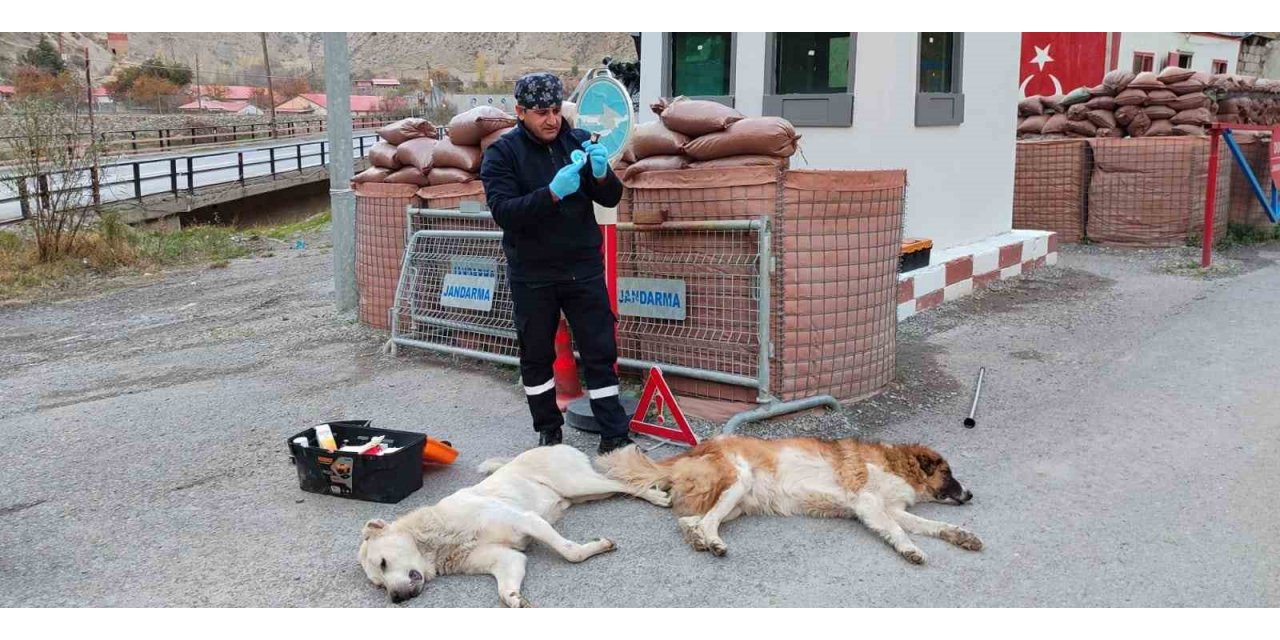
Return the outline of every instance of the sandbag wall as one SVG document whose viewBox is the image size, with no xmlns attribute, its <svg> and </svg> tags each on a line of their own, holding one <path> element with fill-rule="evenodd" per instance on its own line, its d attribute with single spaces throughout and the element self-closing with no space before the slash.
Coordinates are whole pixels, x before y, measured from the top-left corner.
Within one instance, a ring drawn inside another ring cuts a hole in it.
<svg viewBox="0 0 1280 640">
<path fill-rule="evenodd" d="M 1063 96 L 1032 96 L 1018 102 L 1018 139 L 1204 136 L 1209 125 L 1218 122 L 1270 125 L 1280 123 L 1280 81 L 1233 75 L 1214 75 L 1170 66 L 1159 72 L 1145 72 L 1137 74 L 1117 69 L 1107 73 L 1101 84 L 1093 87 L 1080 87 Z"/>
<path fill-rule="evenodd" d="M 1064 242 L 1076 242 L 1084 237 L 1102 244 L 1135 247 L 1177 247 L 1202 237 L 1210 142 L 1207 137 L 1167 138 L 1063 140 L 1021 140 L 1017 143 L 1014 198 L 1014 228 L 1055 231 Z M 1242 172 L 1223 143 L 1219 150 L 1218 184 L 1215 203 L 1214 239 L 1220 238 L 1230 221 L 1271 226 Z M 1240 136 L 1242 150 L 1251 163 L 1255 177 L 1266 175 L 1266 144 L 1251 136 Z"/>
<path fill-rule="evenodd" d="M 417 188 L 412 185 L 388 183 L 362 183 L 355 186 L 356 204 L 356 264 L 357 292 L 359 297 L 358 316 L 360 322 L 371 327 L 384 330 L 390 329 L 388 310 L 394 305 L 395 292 L 401 269 L 405 244 L 405 211 L 407 206 L 414 201 Z"/>
<path fill-rule="evenodd" d="M 1013 228 L 1052 231 L 1057 233 L 1060 242 L 1076 243 L 1084 238 L 1086 197 L 1091 169 L 1088 147 L 1085 140 L 1040 140 L 1036 141 L 1019 141 L 1016 146 L 1015 174 L 1013 208 Z"/>
<path fill-rule="evenodd" d="M 1088 198 L 1087 237 L 1102 244 L 1135 247 L 1168 247 L 1183 246 L 1202 234 L 1210 142 L 1206 137 L 1159 140 L 1146 139 L 1126 140 L 1090 139 L 1093 169 L 1090 179 Z M 1223 144 L 1219 149 L 1218 184 L 1215 205 L 1218 212 L 1226 212 L 1230 195 L 1229 182 L 1233 163 Z M 1217 215 L 1214 222 L 1213 234 L 1215 240 L 1226 233 L 1228 215 Z"/>
<path fill-rule="evenodd" d="M 649 106 L 659 119 L 638 126 L 615 169 L 621 172 L 624 179 L 632 179 L 650 170 L 711 169 L 745 166 L 761 166 L 783 169 L 789 168 L 789 159 L 796 151 L 800 136 L 789 121 L 778 117 L 747 117 L 732 108 L 715 102 L 678 97 L 671 101 L 663 99 Z"/>
<path fill-rule="evenodd" d="M 905 172 L 787 171 L 768 166 L 735 167 L 648 171 L 628 179 L 618 217 L 623 223 L 659 210 L 668 221 L 689 221 L 770 218 L 775 271 L 767 280 L 772 302 L 770 332 L 774 355 L 770 360 L 770 391 L 784 401 L 828 393 L 845 402 L 875 394 L 893 378 L 895 361 L 897 267 L 905 200 Z M 755 372 L 760 345 L 754 336 L 758 297 L 718 283 L 751 277 L 755 265 L 710 259 L 688 260 L 682 256 L 755 255 L 756 235 L 619 232 L 619 277 L 647 277 L 660 264 L 665 264 L 664 276 L 686 279 L 688 316 L 683 322 L 621 317 L 619 344 L 621 356 L 751 376 Z M 756 390 L 668 375 L 677 394 L 752 403 Z M 701 247 L 693 240 L 704 237 L 715 246 Z"/>
</svg>

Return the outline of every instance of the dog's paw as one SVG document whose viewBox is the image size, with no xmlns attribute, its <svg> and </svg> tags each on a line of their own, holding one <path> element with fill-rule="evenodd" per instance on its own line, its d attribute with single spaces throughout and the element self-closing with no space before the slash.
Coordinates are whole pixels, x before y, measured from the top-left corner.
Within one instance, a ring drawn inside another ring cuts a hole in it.
<svg viewBox="0 0 1280 640">
<path fill-rule="evenodd" d="M 715 538 L 707 541 L 707 548 L 714 556 L 722 557 L 727 554 L 727 547 L 723 540 Z"/>
<path fill-rule="evenodd" d="M 594 541 L 602 547 L 601 553 L 610 552 L 616 550 L 617 546 L 615 542 L 607 538 L 599 538 Z"/>
<path fill-rule="evenodd" d="M 983 549 L 983 544 L 979 537 L 972 533 L 963 529 L 957 528 L 955 529 L 945 530 L 942 535 L 942 539 L 954 545 L 970 551 L 979 551 Z"/>
<path fill-rule="evenodd" d="M 672 502 L 671 493 L 654 488 L 646 491 L 642 496 L 647 501 L 662 508 L 671 508 Z"/>
<path fill-rule="evenodd" d="M 904 558 L 913 564 L 922 565 L 926 562 L 926 555 L 918 549 L 908 549 L 900 552 Z"/>
<path fill-rule="evenodd" d="M 680 518 L 678 522 L 684 541 L 697 551 L 703 551 L 707 550 L 707 543 L 699 526 L 700 518 L 696 516 Z"/>
<path fill-rule="evenodd" d="M 503 595 L 502 601 L 505 606 L 511 608 L 534 608 L 534 605 L 519 592 L 517 591 L 513 591 Z"/>
</svg>

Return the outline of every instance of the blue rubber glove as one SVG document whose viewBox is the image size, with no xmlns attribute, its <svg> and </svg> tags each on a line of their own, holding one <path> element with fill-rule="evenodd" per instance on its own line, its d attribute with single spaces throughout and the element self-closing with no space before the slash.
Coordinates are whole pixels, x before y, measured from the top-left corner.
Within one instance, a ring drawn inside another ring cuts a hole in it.
<svg viewBox="0 0 1280 640">
<path fill-rule="evenodd" d="M 583 143 L 583 149 L 586 151 L 591 163 L 592 173 L 596 179 L 600 179 L 604 177 L 608 169 L 608 153 L 605 147 L 601 144 L 592 142 L 588 140 Z"/>
<path fill-rule="evenodd" d="M 549 186 L 550 191 L 560 200 L 578 191 L 581 185 L 581 179 L 580 172 L 584 162 L 575 162 L 565 166 L 559 170 L 551 182 Z"/>
</svg>

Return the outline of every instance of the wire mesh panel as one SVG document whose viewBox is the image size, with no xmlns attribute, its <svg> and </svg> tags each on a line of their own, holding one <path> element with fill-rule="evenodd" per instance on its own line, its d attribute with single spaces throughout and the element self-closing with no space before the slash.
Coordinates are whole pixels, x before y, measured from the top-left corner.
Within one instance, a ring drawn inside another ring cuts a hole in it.
<svg viewBox="0 0 1280 640">
<path fill-rule="evenodd" d="M 515 359 L 519 355 L 513 316 L 513 306 L 506 276 L 506 261 L 501 249 L 501 231 L 426 230 L 415 232 L 410 240 L 397 293 L 394 313 L 393 338 Z"/>
<path fill-rule="evenodd" d="M 618 240 L 619 357 L 695 369 L 753 380 L 759 377 L 760 349 L 760 228 L 749 228 L 754 221 L 738 221 L 738 227 L 720 230 L 646 229 L 640 225 L 620 225 Z M 744 388 L 743 394 L 755 397 L 755 383 Z"/>
<path fill-rule="evenodd" d="M 765 390 L 784 401 L 828 394 L 845 401 L 873 394 L 893 378 L 895 358 L 897 268 L 905 200 L 905 173 L 901 171 L 873 172 L 839 171 L 783 171 L 770 167 L 648 172 L 628 181 L 620 219 L 658 218 L 676 222 L 767 217 L 773 236 L 764 243 L 771 258 L 764 268 L 770 301 L 765 347 L 769 369 Z M 714 352 L 680 351 L 657 326 L 644 326 L 659 339 L 634 344 L 641 354 L 656 349 L 666 357 L 713 363 L 726 370 L 752 371 L 750 349 L 758 356 L 761 345 L 744 340 L 730 344 L 732 336 L 745 336 L 759 306 L 758 299 L 743 300 L 740 292 L 747 264 L 717 265 L 717 280 L 709 280 L 707 287 L 716 293 L 699 329 L 709 329 L 708 337 L 727 343 Z M 725 255 L 748 255 L 755 237 L 678 235 L 645 249 L 709 260 Z M 683 395 L 752 402 L 756 389 L 670 375 L 672 388 Z M 653 268 L 630 249 L 619 254 L 619 265 L 638 260 L 637 272 Z M 690 269 L 676 259 L 670 268 Z M 700 304 L 690 295 L 690 312 Z"/>
<path fill-rule="evenodd" d="M 374 183 L 359 184 L 356 193 L 356 272 L 359 300 L 358 317 L 361 323 L 384 330 L 389 328 L 388 311 L 393 305 L 404 249 L 404 214 L 406 206 L 413 201 L 415 188 L 409 185 Z"/>
<path fill-rule="evenodd" d="M 1016 155 L 1013 212 L 1013 225 L 1015 229 L 1031 229 L 1057 232 L 1060 242 L 1078 243 L 1085 235 L 1085 201 L 1091 170 L 1089 148 L 1084 139 L 1066 140 L 1037 140 L 1019 141 L 1016 145 Z"/>
<path fill-rule="evenodd" d="M 789 171 L 783 184 L 784 206 L 778 233 L 782 245 L 774 280 L 780 312 L 776 313 L 775 364 L 771 386 L 783 401 L 824 394 L 845 402 L 875 394 L 893 379 L 895 368 L 897 269 L 901 245 L 906 183 L 906 171 Z"/>
<path fill-rule="evenodd" d="M 1182 137 L 1150 139 L 1093 139 L 1088 141 L 1093 151 L 1093 167 L 1088 193 L 1087 235 L 1092 240 L 1109 245 L 1143 247 L 1163 247 L 1182 246 L 1202 233 L 1207 172 L 1210 143 L 1207 137 Z M 1223 144 L 1220 150 L 1218 183 L 1226 186 L 1232 162 Z M 1215 239 L 1226 232 L 1227 216 L 1219 216 L 1215 221 L 1213 232 Z M 1219 188 L 1215 206 L 1224 211 L 1228 203 L 1229 189 Z"/>
<path fill-rule="evenodd" d="M 767 217 L 772 223 L 780 212 L 780 188 L 782 173 L 777 167 L 753 166 L 718 169 L 693 169 L 645 172 L 626 180 L 623 199 L 618 208 L 618 217 L 621 222 L 637 220 L 662 220 L 673 223 L 725 220 L 751 220 Z M 759 394 L 756 388 L 667 374 L 667 381 L 678 395 L 743 402 L 755 402 Z M 719 251 L 744 255 L 754 253 L 754 237 L 744 234 L 720 241 L 736 243 L 734 247 L 722 244 Z M 679 245 L 673 239 L 648 241 L 651 248 L 665 241 L 672 249 L 679 246 L 696 251 L 692 238 Z M 626 270 L 626 256 L 620 233 L 619 270 Z M 699 362 L 709 362 L 710 355 L 698 355 Z M 779 244 L 775 235 L 770 249 L 775 250 Z"/>
</svg>

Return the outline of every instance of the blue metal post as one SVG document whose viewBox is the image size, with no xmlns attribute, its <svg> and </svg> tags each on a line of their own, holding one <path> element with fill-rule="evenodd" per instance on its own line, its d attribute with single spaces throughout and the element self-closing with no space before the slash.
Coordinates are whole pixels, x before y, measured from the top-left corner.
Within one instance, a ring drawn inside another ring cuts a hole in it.
<svg viewBox="0 0 1280 640">
<path fill-rule="evenodd" d="M 1260 184 L 1234 138 L 1230 129 L 1224 129 L 1222 135 L 1235 160 L 1247 178 L 1254 193 L 1258 200 L 1262 205 L 1270 220 L 1274 224 L 1280 221 L 1280 212 L 1277 211 L 1274 186 L 1271 202 L 1268 202 Z"/>
</svg>

